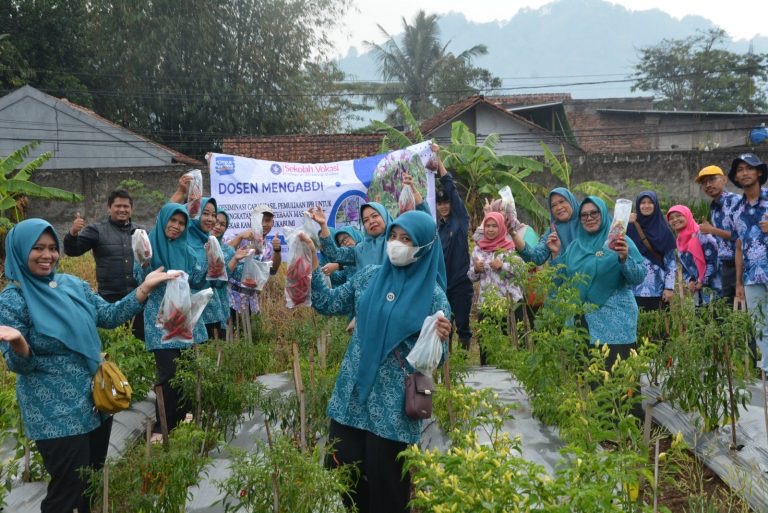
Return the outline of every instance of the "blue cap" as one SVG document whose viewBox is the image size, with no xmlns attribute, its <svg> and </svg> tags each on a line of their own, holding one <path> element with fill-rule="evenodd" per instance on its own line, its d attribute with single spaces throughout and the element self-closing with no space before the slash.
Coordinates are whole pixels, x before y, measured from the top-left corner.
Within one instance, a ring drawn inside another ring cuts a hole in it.
<svg viewBox="0 0 768 513">
<path fill-rule="evenodd" d="M 743 162 L 750 166 L 760 170 L 761 174 L 759 178 L 759 182 L 761 185 L 765 184 L 768 177 L 768 165 L 760 160 L 754 153 L 743 153 L 733 160 L 728 176 L 731 182 L 738 187 L 742 187 L 735 179 L 736 169 L 739 163 Z"/>
</svg>

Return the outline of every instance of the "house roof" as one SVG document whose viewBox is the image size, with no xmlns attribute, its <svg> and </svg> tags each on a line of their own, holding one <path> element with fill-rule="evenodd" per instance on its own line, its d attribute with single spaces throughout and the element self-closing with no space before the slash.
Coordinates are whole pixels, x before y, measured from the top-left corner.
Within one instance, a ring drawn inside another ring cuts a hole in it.
<svg viewBox="0 0 768 513">
<path fill-rule="evenodd" d="M 465 112 L 478 106 L 483 105 L 504 115 L 514 121 L 527 126 L 534 131 L 544 135 L 564 137 L 573 147 L 579 148 L 572 133 L 561 102 L 552 103 L 539 107 L 549 109 L 557 109 L 560 113 L 558 127 L 552 126 L 551 130 L 535 122 L 531 119 L 513 112 L 497 103 L 493 97 L 486 97 L 482 95 L 474 95 L 446 107 L 436 115 L 422 122 L 420 128 L 425 137 L 439 128 L 453 121 Z M 535 110 L 535 106 L 527 106 L 526 111 Z"/>
<path fill-rule="evenodd" d="M 222 152 L 224 153 L 258 159 L 282 162 L 302 162 L 323 163 L 364 158 L 378 153 L 384 134 L 380 133 L 373 134 L 335 134 L 259 136 L 246 136 L 226 138 L 223 143 Z"/>
<path fill-rule="evenodd" d="M 174 162 L 192 166 L 205 166 L 202 162 L 142 136 L 99 115 L 92 110 L 65 99 L 60 99 L 39 90 L 31 86 L 26 85 L 0 98 L 0 112 L 17 104 L 25 99 L 30 98 L 57 111 L 67 115 L 92 129 L 93 143 L 125 144 L 132 147 L 137 151 L 152 155 L 157 158 L 166 158 L 170 164 Z M 39 133 L 53 139 L 49 142 L 81 143 L 86 145 L 89 141 L 83 139 L 90 135 L 83 131 L 73 136 L 67 133 L 66 127 L 62 128 L 58 126 L 49 128 L 43 123 L 32 121 L 23 120 L 17 122 L 16 130 Z"/>
<path fill-rule="evenodd" d="M 609 114 L 625 114 L 648 115 L 660 115 L 687 116 L 693 115 L 700 116 L 733 117 L 767 117 L 768 113 L 740 112 L 695 111 L 675 110 L 646 110 L 624 109 L 597 109 L 598 112 Z"/>
</svg>

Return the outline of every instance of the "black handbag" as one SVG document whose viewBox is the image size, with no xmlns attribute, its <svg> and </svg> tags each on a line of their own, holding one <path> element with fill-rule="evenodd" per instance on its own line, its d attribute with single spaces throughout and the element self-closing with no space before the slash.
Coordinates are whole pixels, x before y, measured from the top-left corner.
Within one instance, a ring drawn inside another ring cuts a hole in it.
<svg viewBox="0 0 768 513">
<path fill-rule="evenodd" d="M 418 372 L 408 374 L 398 350 L 395 353 L 399 363 L 405 374 L 405 413 L 410 418 L 418 420 L 431 418 L 432 414 L 432 397 L 434 389 L 434 383 L 432 377 Z"/>
</svg>

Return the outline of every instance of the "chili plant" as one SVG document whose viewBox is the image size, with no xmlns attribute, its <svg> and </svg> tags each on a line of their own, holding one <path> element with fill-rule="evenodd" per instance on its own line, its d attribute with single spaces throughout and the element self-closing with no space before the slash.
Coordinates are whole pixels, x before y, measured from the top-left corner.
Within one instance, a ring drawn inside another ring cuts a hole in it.
<svg viewBox="0 0 768 513">
<path fill-rule="evenodd" d="M 153 355 L 145 349 L 143 342 L 135 338 L 128 325 L 122 325 L 112 329 L 99 329 L 99 335 L 103 343 L 103 349 L 123 372 L 128 379 L 133 390 L 132 402 L 143 400 L 152 388 L 155 381 L 155 363 Z"/>
<path fill-rule="evenodd" d="M 301 452 L 295 445 L 292 439 L 278 435 L 270 445 L 262 441 L 257 441 L 254 450 L 248 452 L 234 449 L 230 477 L 218 484 L 225 496 L 222 500 L 225 512 L 249 512 L 282 511 L 294 513 L 346 513 L 341 497 L 349 494 L 353 481 L 353 466 L 341 466 L 330 469 L 322 467 L 322 459 L 325 452 L 319 445 L 310 452 Z"/>
<path fill-rule="evenodd" d="M 709 432 L 727 423 L 737 421 L 739 414 L 738 403 L 745 407 L 750 398 L 748 387 L 749 371 L 745 362 L 748 349 L 746 342 L 752 331 L 748 313 L 731 311 L 724 303 L 716 302 L 696 309 L 694 314 L 687 318 L 683 329 L 676 330 L 668 346 L 671 363 L 663 389 L 665 396 L 684 411 L 698 413 L 704 431 Z M 690 298 L 681 303 L 673 302 L 672 308 L 690 309 Z"/>
<path fill-rule="evenodd" d="M 184 510 L 189 494 L 188 488 L 198 482 L 199 476 L 209 459 L 201 454 L 200 448 L 205 444 L 206 433 L 192 424 L 182 424 L 171 432 L 169 445 L 155 444 L 151 445 L 149 455 L 142 439 L 129 446 L 117 465 L 114 461 L 109 461 L 109 512 L 149 511 L 157 513 L 177 513 Z M 96 503 L 101 504 L 103 500 L 103 471 L 90 471 L 88 492 Z"/>
</svg>

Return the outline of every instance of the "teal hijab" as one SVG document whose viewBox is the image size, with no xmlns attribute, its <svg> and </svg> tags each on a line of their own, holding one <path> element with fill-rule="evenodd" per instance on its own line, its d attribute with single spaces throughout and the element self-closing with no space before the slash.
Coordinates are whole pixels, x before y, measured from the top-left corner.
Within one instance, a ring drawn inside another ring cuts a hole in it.
<svg viewBox="0 0 768 513">
<path fill-rule="evenodd" d="M 352 226 L 345 226 L 334 230 L 336 231 L 333 235 L 334 241 L 338 247 L 339 245 L 336 241 L 336 236 L 342 233 L 346 234 L 354 240 L 356 244 L 362 243 L 363 237 L 362 233 L 356 228 Z"/>
<path fill-rule="evenodd" d="M 226 226 L 224 232 L 227 229 L 231 221 L 230 215 L 224 210 L 220 208 L 217 208 L 216 213 L 217 217 L 220 214 L 224 215 L 226 220 Z M 222 231 L 222 235 L 218 237 L 219 243 L 223 242 L 224 231 L 223 233 Z"/>
<path fill-rule="evenodd" d="M 7 233 L 6 240 L 5 276 L 13 282 L 7 286 L 19 288 L 27 306 L 35 331 L 58 340 L 71 350 L 84 356 L 91 373 L 95 373 L 100 361 L 101 343 L 96 327 L 97 316 L 96 309 L 87 299 L 82 280 L 71 275 L 59 274 L 54 270 L 48 276 L 40 277 L 36 276 L 29 270 L 28 261 L 30 251 L 45 231 L 52 235 L 60 251 L 61 244 L 53 227 L 43 219 L 31 218 L 18 224 Z"/>
<path fill-rule="evenodd" d="M 210 234 L 209 232 L 205 232 L 201 227 L 201 219 L 193 219 L 188 225 L 188 230 L 189 236 L 188 240 L 190 245 L 197 251 L 202 250 L 204 253 L 204 244 L 208 242 Z M 202 218 L 202 213 L 209 202 L 213 204 L 214 212 L 218 211 L 216 200 L 214 198 L 204 197 L 201 200 L 200 210 Z"/>
<path fill-rule="evenodd" d="M 582 300 L 601 307 L 613 293 L 625 284 L 620 263 L 616 252 L 604 246 L 608 236 L 612 220 L 604 201 L 597 197 L 588 196 L 575 211 L 574 218 L 578 219 L 583 205 L 591 204 L 599 209 L 601 216 L 601 223 L 597 232 L 593 234 L 588 233 L 580 222 L 576 238 L 565 250 L 558 263 L 564 263 L 566 267 L 566 273 L 571 276 L 581 274 L 586 281 L 577 285 Z M 642 259 L 641 254 L 630 237 L 624 236 L 629 250 L 628 259 Z"/>
<path fill-rule="evenodd" d="M 580 225 L 579 220 L 579 203 L 573 193 L 566 188 L 560 187 L 551 190 L 548 196 L 547 205 L 550 212 L 550 233 L 553 224 L 561 243 L 561 251 L 565 250 L 568 246 L 576 237 L 577 232 Z M 566 199 L 571 206 L 573 212 L 571 217 L 568 221 L 562 222 L 556 220 L 551 208 L 551 201 L 554 194 L 560 195 Z"/>
<path fill-rule="evenodd" d="M 447 281 L 441 244 L 437 235 L 436 224 L 430 215 L 420 211 L 410 211 L 401 215 L 388 228 L 382 239 L 387 240 L 393 226 L 398 226 L 406 232 L 415 246 L 422 247 L 416 254 L 418 261 L 403 267 L 392 266 L 387 257 L 362 294 L 357 312 L 357 331 L 361 346 L 360 366 L 357 377 L 359 399 L 362 404 L 367 398 L 381 362 L 406 338 L 419 332 L 425 318 L 431 314 L 434 287 L 437 283 L 445 291 Z"/>
<path fill-rule="evenodd" d="M 373 208 L 382 218 L 385 224 L 386 228 L 385 232 L 380 235 L 375 237 L 367 234 L 364 230 L 363 240 L 355 246 L 356 262 L 356 266 L 361 269 L 367 265 L 378 265 L 383 263 L 387 260 L 386 249 L 386 241 L 389 228 L 392 224 L 393 220 L 387 210 L 382 204 L 375 202 L 368 202 L 360 206 L 360 219 L 363 219 L 363 209 L 367 207 Z"/>
<path fill-rule="evenodd" d="M 153 270 L 163 266 L 168 270 L 180 270 L 189 273 L 194 262 L 194 258 L 188 245 L 189 219 L 187 210 L 183 205 L 176 203 L 166 203 L 161 209 L 157 216 L 155 226 L 148 234 L 153 253 L 151 264 Z M 187 222 L 187 226 L 177 239 L 171 240 L 165 234 L 165 228 L 168 222 L 175 213 L 182 213 Z"/>
</svg>

